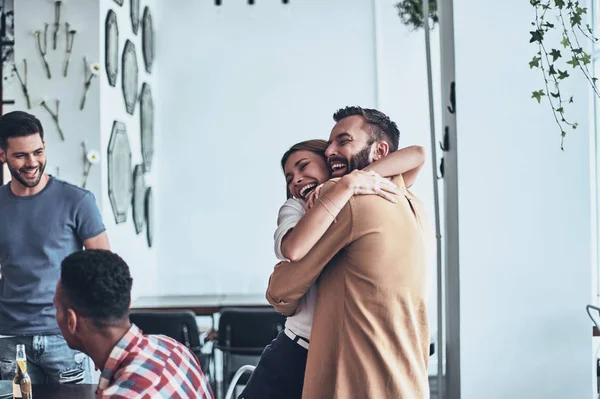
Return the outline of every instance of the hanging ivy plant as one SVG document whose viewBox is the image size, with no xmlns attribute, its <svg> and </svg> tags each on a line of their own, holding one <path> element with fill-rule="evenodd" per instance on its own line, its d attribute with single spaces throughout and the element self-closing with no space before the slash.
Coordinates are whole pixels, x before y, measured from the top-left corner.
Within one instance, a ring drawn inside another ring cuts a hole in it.
<svg viewBox="0 0 600 399">
<path fill-rule="evenodd" d="M 535 8 L 535 21 L 533 21 L 530 42 L 536 45 L 538 50 L 529 64 L 529 68 L 539 68 L 544 80 L 544 88 L 534 91 L 531 97 L 541 104 L 542 97 L 546 97 L 551 108 L 555 120 L 561 130 L 561 150 L 564 150 L 564 139 L 569 129 L 576 129 L 579 124 L 567 117 L 566 106 L 574 102 L 574 97 L 564 93 L 561 89 L 562 85 L 570 77 L 570 73 L 582 73 L 592 88 L 595 95 L 600 97 L 600 93 L 596 84 L 597 80 L 590 71 L 591 57 L 584 49 L 585 42 L 590 40 L 593 44 L 597 41 L 589 24 L 585 23 L 587 8 L 581 6 L 579 1 L 551 0 L 530 0 L 530 4 Z M 550 43 L 548 37 L 560 37 L 561 41 L 557 43 Z"/>
<path fill-rule="evenodd" d="M 422 28 L 424 24 L 423 17 L 423 13 L 422 0 L 403 0 L 395 5 L 398 11 L 398 13 L 403 23 L 415 30 Z M 430 26 L 432 27 L 438 22 L 437 7 L 437 0 L 429 0 L 429 10 Z"/>
</svg>

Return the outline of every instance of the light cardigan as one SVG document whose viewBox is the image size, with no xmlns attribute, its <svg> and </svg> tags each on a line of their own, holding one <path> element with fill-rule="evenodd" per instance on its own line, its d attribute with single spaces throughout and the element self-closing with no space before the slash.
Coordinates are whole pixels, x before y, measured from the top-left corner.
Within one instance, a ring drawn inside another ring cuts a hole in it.
<svg viewBox="0 0 600 399">
<path fill-rule="evenodd" d="M 434 238 L 432 226 L 427 220 L 422 203 L 405 188 L 402 178 L 398 176 L 393 180 L 401 191 L 398 203 L 394 204 L 375 195 L 353 196 L 337 216 L 337 220 L 309 253 L 299 262 L 280 262 L 275 268 L 270 278 L 266 296 L 275 309 L 286 315 L 293 314 L 300 299 L 318 279 L 318 298 L 314 318 L 304 384 L 303 399 L 398 398 L 416 399 L 429 398 L 428 375 L 429 342 L 430 338 L 426 306 L 428 294 L 427 262 L 430 245 Z M 337 183 L 334 179 L 325 185 Z"/>
</svg>

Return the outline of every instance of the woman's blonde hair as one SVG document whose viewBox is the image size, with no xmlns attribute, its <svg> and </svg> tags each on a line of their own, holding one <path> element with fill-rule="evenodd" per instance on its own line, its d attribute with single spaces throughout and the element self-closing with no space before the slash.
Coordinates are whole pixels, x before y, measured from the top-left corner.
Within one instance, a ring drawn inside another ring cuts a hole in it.
<svg viewBox="0 0 600 399">
<path fill-rule="evenodd" d="M 281 167 L 285 174 L 285 164 L 290 156 L 294 153 L 298 151 L 309 151 L 319 155 L 325 158 L 325 152 L 328 146 L 328 142 L 325 140 L 317 139 L 300 142 L 294 145 L 287 150 L 284 154 L 281 160 Z M 289 191 L 288 184 L 286 184 L 286 188 L 287 198 L 291 198 L 292 196 L 291 192 Z"/>
</svg>

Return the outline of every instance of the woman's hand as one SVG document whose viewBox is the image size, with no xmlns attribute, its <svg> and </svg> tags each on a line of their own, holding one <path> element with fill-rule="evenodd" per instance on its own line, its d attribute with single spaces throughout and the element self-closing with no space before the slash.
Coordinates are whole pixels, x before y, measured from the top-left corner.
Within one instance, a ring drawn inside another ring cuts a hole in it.
<svg viewBox="0 0 600 399">
<path fill-rule="evenodd" d="M 354 170 L 349 174 L 344 176 L 342 179 L 352 191 L 354 195 L 378 195 L 394 204 L 398 202 L 395 196 L 400 193 L 396 185 L 390 180 L 379 175 L 373 171 Z"/>
</svg>

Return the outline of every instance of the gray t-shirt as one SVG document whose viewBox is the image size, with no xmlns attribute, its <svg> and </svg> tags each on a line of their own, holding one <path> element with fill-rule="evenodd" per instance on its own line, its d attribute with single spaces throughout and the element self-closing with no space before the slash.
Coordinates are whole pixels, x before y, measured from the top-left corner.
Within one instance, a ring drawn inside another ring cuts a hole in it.
<svg viewBox="0 0 600 399">
<path fill-rule="evenodd" d="M 10 191 L 9 184 L 0 187 L 0 274 L 0 335 L 22 335 L 51 334 L 59 332 L 55 317 L 56 310 L 53 303 L 56 284 L 60 275 L 60 265 L 63 259 L 70 254 L 83 248 L 83 241 L 101 234 L 105 229 L 94 195 L 86 190 L 55 178 L 51 176 L 45 188 L 35 195 L 22 197 L 16 196 Z"/>
</svg>

